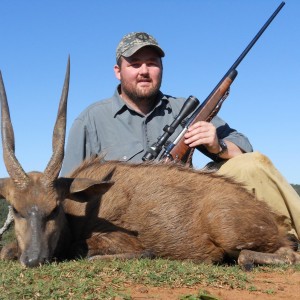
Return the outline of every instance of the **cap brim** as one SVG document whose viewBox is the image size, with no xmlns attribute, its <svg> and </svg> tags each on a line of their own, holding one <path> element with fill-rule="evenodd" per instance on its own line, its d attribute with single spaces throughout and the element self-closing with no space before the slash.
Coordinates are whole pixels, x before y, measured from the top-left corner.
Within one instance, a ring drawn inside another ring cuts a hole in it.
<svg viewBox="0 0 300 300">
<path fill-rule="evenodd" d="M 158 53 L 160 57 L 164 57 L 165 55 L 164 51 L 158 46 L 151 44 L 139 44 L 141 45 L 136 45 L 132 47 L 123 53 L 122 52 L 121 56 L 128 57 L 132 56 L 135 53 L 139 50 L 144 47 L 150 47 L 155 48 L 155 49 Z"/>
</svg>

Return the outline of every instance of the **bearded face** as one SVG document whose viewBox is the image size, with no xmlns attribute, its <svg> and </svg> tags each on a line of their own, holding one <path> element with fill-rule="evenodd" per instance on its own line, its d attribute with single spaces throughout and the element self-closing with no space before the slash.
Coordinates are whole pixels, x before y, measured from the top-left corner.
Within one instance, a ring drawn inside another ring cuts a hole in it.
<svg viewBox="0 0 300 300">
<path fill-rule="evenodd" d="M 126 77 L 121 77 L 122 94 L 123 93 L 124 94 L 135 102 L 148 100 L 155 99 L 157 95 L 161 85 L 162 77 L 162 71 L 159 76 L 160 77 L 158 77 L 154 79 L 150 77 L 150 74 L 144 75 L 139 76 L 135 82 L 132 81 L 125 76 Z"/>
<path fill-rule="evenodd" d="M 155 99 L 160 88 L 162 79 L 162 64 L 161 59 L 157 52 L 152 47 L 146 47 L 141 49 L 128 58 L 121 57 L 121 66 L 115 66 L 116 77 L 121 81 L 121 92 L 122 98 L 138 104 L 138 102 L 149 101 Z"/>
</svg>

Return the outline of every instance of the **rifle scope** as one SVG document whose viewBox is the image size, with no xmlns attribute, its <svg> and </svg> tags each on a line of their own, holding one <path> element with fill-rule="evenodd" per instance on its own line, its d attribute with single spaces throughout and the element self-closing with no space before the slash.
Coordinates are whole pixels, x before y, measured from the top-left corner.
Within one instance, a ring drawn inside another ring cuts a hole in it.
<svg viewBox="0 0 300 300">
<path fill-rule="evenodd" d="M 157 142 L 155 143 L 150 147 L 149 147 L 147 151 L 142 158 L 143 161 L 147 161 L 154 160 L 159 154 L 166 142 L 169 138 L 175 131 L 179 124 L 192 112 L 193 112 L 198 105 L 199 104 L 199 100 L 195 97 L 193 96 L 189 96 L 185 102 L 179 113 L 170 126 L 168 125 L 167 125 L 163 128 L 164 134 L 158 138 Z"/>
</svg>

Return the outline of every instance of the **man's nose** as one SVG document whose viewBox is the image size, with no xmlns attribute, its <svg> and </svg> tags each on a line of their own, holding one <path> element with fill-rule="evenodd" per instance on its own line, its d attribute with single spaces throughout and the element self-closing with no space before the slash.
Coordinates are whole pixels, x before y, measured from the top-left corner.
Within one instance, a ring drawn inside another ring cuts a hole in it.
<svg viewBox="0 0 300 300">
<path fill-rule="evenodd" d="M 148 74 L 149 72 L 148 65 L 147 67 L 146 63 L 145 63 L 141 65 L 140 70 L 140 74 Z"/>
</svg>

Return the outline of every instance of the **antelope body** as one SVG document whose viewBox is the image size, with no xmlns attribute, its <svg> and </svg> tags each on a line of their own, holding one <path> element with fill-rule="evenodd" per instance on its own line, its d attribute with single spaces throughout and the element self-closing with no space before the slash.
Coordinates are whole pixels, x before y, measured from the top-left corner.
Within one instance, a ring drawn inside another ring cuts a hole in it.
<svg viewBox="0 0 300 300">
<path fill-rule="evenodd" d="M 57 258 L 89 257 L 93 259 L 156 257 L 212 263 L 221 262 L 227 257 L 238 260 L 239 264 L 246 269 L 251 268 L 254 263 L 293 263 L 299 261 L 299 254 L 293 251 L 283 229 L 277 225 L 275 215 L 268 206 L 231 179 L 182 167 L 177 165 L 155 163 L 133 164 L 118 162 L 102 162 L 103 158 L 95 157 L 84 162 L 67 178 L 58 178 L 64 154 L 65 125 L 69 75 L 69 63 L 53 136 L 53 155 L 44 172 L 25 173 L 14 154 L 14 138 L 4 86 L 0 77 L 0 92 L 2 108 L 2 119 L 1 124 L 4 161 L 10 177 L 0 179 L 0 196 L 4 197 L 13 207 L 17 245 L 4 247 L 1 252 L 2 259 L 18 258 L 23 265 L 33 267 Z"/>
</svg>

